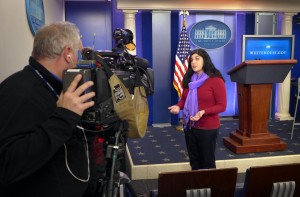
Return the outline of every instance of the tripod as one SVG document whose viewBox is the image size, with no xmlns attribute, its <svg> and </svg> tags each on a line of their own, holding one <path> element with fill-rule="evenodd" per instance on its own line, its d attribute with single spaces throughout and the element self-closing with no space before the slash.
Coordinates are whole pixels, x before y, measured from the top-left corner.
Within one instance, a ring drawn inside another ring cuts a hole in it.
<svg viewBox="0 0 300 197">
<path fill-rule="evenodd" d="M 126 129 L 127 121 L 119 121 L 118 128 L 114 135 L 110 135 L 106 136 L 106 146 L 105 148 L 107 164 L 106 167 L 106 173 L 103 179 L 99 179 L 100 185 L 101 183 L 100 190 L 101 197 L 125 197 L 125 184 L 130 182 L 129 177 L 124 173 L 119 171 L 120 167 L 120 159 L 125 158 L 125 151 L 127 136 L 127 127 Z"/>
</svg>

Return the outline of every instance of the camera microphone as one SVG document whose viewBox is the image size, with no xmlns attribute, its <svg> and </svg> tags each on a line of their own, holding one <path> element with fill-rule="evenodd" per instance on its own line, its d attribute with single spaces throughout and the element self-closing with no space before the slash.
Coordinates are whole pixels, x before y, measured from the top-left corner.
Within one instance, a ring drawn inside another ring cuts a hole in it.
<svg viewBox="0 0 300 197">
<path fill-rule="evenodd" d="M 94 50 L 95 41 L 96 33 L 94 33 L 94 36 L 92 49 Z"/>
</svg>

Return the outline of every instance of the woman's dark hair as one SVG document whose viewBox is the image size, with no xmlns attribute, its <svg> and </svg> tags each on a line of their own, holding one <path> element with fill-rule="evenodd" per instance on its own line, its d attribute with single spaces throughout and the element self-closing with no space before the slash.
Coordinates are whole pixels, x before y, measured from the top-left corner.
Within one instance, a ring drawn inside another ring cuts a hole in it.
<svg viewBox="0 0 300 197">
<path fill-rule="evenodd" d="M 194 73 L 191 66 L 191 56 L 195 54 L 197 54 L 203 58 L 203 71 L 210 77 L 219 77 L 223 79 L 223 81 L 225 81 L 222 75 L 218 69 L 213 64 L 209 55 L 205 50 L 201 49 L 196 49 L 190 52 L 190 57 L 188 61 L 188 69 L 184 76 L 183 81 L 183 87 L 186 88 L 188 87 L 188 84 L 191 80 L 191 78 Z"/>
</svg>

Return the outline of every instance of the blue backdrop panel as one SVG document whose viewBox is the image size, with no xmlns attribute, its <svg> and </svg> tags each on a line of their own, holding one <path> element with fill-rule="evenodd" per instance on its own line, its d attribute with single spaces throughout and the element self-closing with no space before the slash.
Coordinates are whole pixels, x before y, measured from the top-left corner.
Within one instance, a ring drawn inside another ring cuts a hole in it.
<svg viewBox="0 0 300 197">
<path fill-rule="evenodd" d="M 295 96 L 297 93 L 298 88 L 297 85 L 297 81 L 300 76 L 300 34 L 300 24 L 297 24 L 296 22 L 296 18 L 300 18 L 300 14 L 299 12 L 297 16 L 296 14 L 293 18 L 293 25 L 292 30 L 293 28 L 293 35 L 295 35 L 295 44 L 294 55 L 294 59 L 298 60 L 297 64 L 292 68 L 291 73 L 291 77 L 292 81 L 291 86 L 290 104 L 290 108 L 289 111 L 292 116 L 294 115 L 296 101 L 296 97 Z M 298 107 L 298 112 L 296 117 L 298 121 L 300 118 L 300 107 Z"/>
<path fill-rule="evenodd" d="M 85 47 L 93 47 L 94 37 L 94 33 L 96 33 L 94 48 L 96 50 L 112 50 L 112 32 L 111 27 L 112 29 L 111 18 L 111 3 L 105 2 L 94 2 L 96 1 L 79 2 L 65 1 L 65 16 L 66 20 L 75 23 L 79 28 L 81 32 L 83 45 Z"/>
<path fill-rule="evenodd" d="M 152 52 L 152 25 L 148 25 L 148 24 L 152 24 L 152 14 L 149 12 L 142 12 L 140 18 L 138 15 L 138 23 L 136 28 L 137 34 L 137 55 L 146 59 L 149 61 L 149 67 L 153 69 Z M 149 114 L 148 125 L 152 125 L 153 123 L 153 96 L 149 96 L 148 99 L 149 110 Z M 154 76 L 155 80 L 156 76 Z"/>
<path fill-rule="evenodd" d="M 177 50 L 180 32 L 182 27 L 182 23 L 180 24 L 178 23 L 179 17 L 179 12 L 172 12 L 171 15 L 171 74 L 171 80 L 173 79 L 174 75 L 175 65 L 175 57 Z M 173 85 L 173 84 L 172 80 L 171 83 L 169 84 L 171 92 L 171 105 L 173 105 L 177 103 L 179 98 L 178 97 L 177 91 L 175 89 Z M 178 117 L 178 115 L 171 115 L 171 124 L 174 125 L 178 123 L 178 119 L 182 117 L 182 116 L 181 112 Z"/>
<path fill-rule="evenodd" d="M 171 91 L 170 87 L 171 79 L 170 75 L 171 69 L 170 70 L 171 62 L 171 41 L 170 37 L 171 33 L 170 30 L 171 30 L 170 26 L 171 16 L 170 12 L 153 12 L 152 17 L 152 48 L 153 58 L 152 56 L 153 63 L 153 67 L 155 76 L 155 80 L 154 85 L 155 93 L 153 96 L 153 106 L 154 104 L 153 113 L 153 123 L 171 123 L 171 117 L 169 112 L 167 108 L 171 105 Z"/>
</svg>

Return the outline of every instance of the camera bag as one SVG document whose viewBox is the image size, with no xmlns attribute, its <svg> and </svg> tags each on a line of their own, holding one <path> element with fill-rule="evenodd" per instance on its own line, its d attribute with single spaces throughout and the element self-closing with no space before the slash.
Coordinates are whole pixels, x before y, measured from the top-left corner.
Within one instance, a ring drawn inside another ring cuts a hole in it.
<svg viewBox="0 0 300 197">
<path fill-rule="evenodd" d="M 113 73 L 107 65 L 101 58 L 100 56 L 96 55 L 96 59 L 104 68 L 108 76 L 108 80 L 111 91 L 112 98 L 113 102 L 114 110 L 119 118 L 122 120 L 126 120 L 129 126 L 128 131 L 128 138 L 141 138 L 145 136 L 146 131 L 148 122 L 149 112 L 147 99 L 145 89 L 141 83 L 139 78 L 134 89 L 134 93 L 135 94 L 131 95 L 126 87 L 116 74 Z"/>
</svg>

